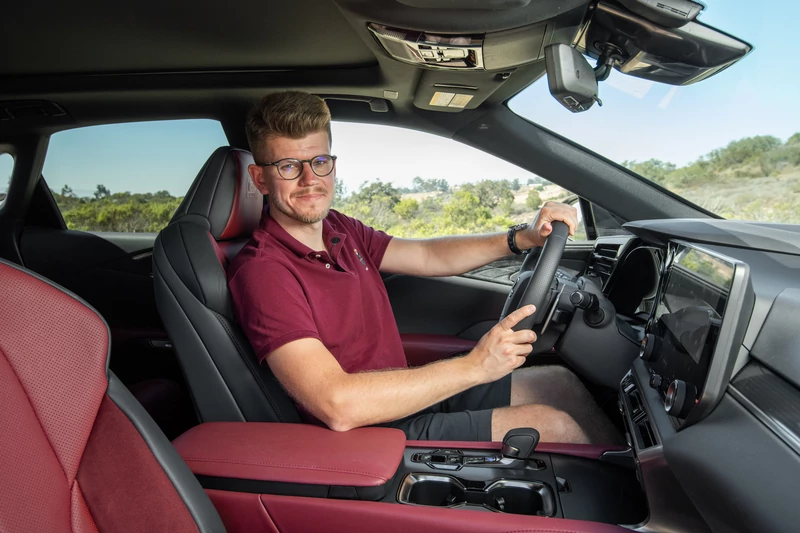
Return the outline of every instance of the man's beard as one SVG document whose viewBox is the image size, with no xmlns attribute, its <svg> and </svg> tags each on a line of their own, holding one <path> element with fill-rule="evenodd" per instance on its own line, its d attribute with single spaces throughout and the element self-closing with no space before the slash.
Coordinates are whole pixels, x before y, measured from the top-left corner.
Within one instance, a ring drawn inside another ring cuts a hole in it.
<svg viewBox="0 0 800 533">
<path fill-rule="evenodd" d="M 326 218 L 329 213 L 332 204 L 332 200 L 325 209 L 319 212 L 307 215 L 293 210 L 287 205 L 282 202 L 279 198 L 273 195 L 269 195 L 269 202 L 271 206 L 292 219 L 308 224 L 314 224 Z M 320 187 L 316 187 L 308 191 L 302 191 L 299 195 L 308 194 L 323 194 L 327 197 L 329 192 Z"/>
</svg>

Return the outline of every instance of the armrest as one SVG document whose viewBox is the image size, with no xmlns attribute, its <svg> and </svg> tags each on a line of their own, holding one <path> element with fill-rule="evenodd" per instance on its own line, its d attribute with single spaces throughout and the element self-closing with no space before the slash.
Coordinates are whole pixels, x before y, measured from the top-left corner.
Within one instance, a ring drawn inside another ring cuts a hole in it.
<svg viewBox="0 0 800 533">
<path fill-rule="evenodd" d="M 460 353 L 471 351 L 477 345 L 476 341 L 464 339 L 453 335 L 425 334 L 401 334 L 401 340 L 409 367 L 424 365 L 439 360 L 451 357 Z"/>
<path fill-rule="evenodd" d="M 245 422 L 210 422 L 194 427 L 176 439 L 173 444 L 195 475 L 312 485 L 367 487 L 383 485 L 394 476 L 403 458 L 406 439 L 402 431 L 389 428 L 360 428 L 346 432 L 335 432 L 326 428 L 303 424 Z"/>
</svg>

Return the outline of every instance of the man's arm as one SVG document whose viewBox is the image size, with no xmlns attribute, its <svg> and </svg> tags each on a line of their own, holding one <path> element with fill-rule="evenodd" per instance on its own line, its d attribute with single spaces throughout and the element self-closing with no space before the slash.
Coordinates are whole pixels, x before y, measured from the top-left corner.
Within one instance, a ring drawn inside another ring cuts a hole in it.
<svg viewBox="0 0 800 533">
<path fill-rule="evenodd" d="M 330 428 L 339 431 L 396 420 L 417 412 L 473 386 L 494 381 L 503 377 L 522 364 L 531 350 L 536 337 L 531 330 L 513 331 L 512 327 L 535 311 L 533 306 L 526 306 L 510 314 L 483 337 L 474 350 L 464 357 L 441 361 L 417 368 L 367 372 L 347 374 L 319 340 L 308 338 L 290 342 L 273 351 L 266 360 L 276 377 L 294 399 Z"/>
<path fill-rule="evenodd" d="M 506 233 L 497 233 L 484 235 L 458 236 L 416 240 L 393 238 L 387 248 L 379 269 L 386 272 L 423 276 L 448 276 L 462 274 L 510 255 Z M 574 207 L 561 203 L 547 202 L 538 213 L 534 223 L 524 230 L 517 233 L 516 240 L 518 248 L 525 249 L 543 245 L 547 237 L 552 231 L 551 221 L 563 221 L 568 225 L 570 236 L 577 230 L 577 211 Z"/>
</svg>

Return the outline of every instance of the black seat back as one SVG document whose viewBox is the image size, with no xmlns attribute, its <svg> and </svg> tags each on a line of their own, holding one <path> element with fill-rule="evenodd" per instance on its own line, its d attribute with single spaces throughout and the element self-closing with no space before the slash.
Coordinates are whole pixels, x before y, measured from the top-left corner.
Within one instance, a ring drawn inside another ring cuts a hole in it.
<svg viewBox="0 0 800 533">
<path fill-rule="evenodd" d="M 299 416 L 291 400 L 267 367 L 259 364 L 249 342 L 236 322 L 225 271 L 229 260 L 246 244 L 260 220 L 264 198 L 250 180 L 247 169 L 254 159 L 248 151 L 223 146 L 214 152 L 201 170 L 169 225 L 160 232 L 154 246 L 153 265 L 156 301 L 161 318 L 176 351 L 201 421 L 245 421 L 300 422 Z"/>
</svg>

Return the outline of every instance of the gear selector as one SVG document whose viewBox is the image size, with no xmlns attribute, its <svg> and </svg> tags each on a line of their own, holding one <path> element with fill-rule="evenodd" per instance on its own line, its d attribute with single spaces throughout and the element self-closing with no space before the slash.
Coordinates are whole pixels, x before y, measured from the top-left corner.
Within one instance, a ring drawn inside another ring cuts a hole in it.
<svg viewBox="0 0 800 533">
<path fill-rule="evenodd" d="M 503 438 L 501 451 L 504 457 L 514 459 L 526 459 L 535 449 L 539 441 L 540 436 L 538 430 L 531 428 L 516 428 L 507 432 Z"/>
</svg>

